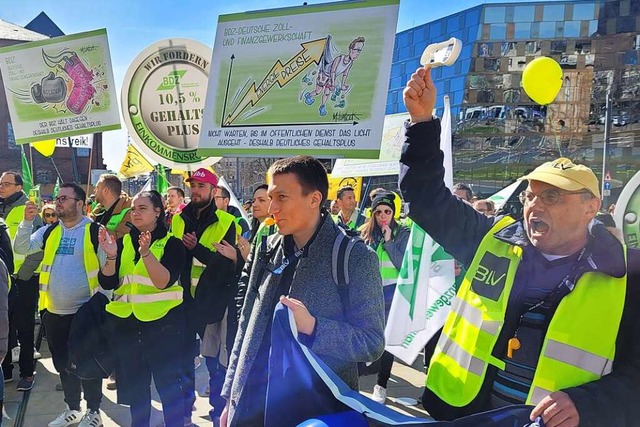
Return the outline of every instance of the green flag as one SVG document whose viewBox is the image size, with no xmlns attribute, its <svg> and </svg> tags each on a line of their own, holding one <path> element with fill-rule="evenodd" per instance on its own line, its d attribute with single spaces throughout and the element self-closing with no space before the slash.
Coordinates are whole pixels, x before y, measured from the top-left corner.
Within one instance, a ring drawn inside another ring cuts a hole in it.
<svg viewBox="0 0 640 427">
<path fill-rule="evenodd" d="M 33 181 L 30 168 L 26 156 L 23 145 L 21 147 L 22 173 L 21 173 L 23 181 L 23 191 L 28 194 L 29 190 L 33 187 Z"/>
<path fill-rule="evenodd" d="M 160 194 L 164 196 L 167 192 L 170 185 L 166 177 L 166 170 L 164 166 L 159 164 L 156 165 L 157 179 L 157 190 Z"/>
<path fill-rule="evenodd" d="M 58 191 L 59 193 L 60 185 L 60 181 L 58 176 L 56 179 L 56 181 L 52 194 L 52 199 L 56 199 L 54 198 L 57 197 Z"/>
</svg>

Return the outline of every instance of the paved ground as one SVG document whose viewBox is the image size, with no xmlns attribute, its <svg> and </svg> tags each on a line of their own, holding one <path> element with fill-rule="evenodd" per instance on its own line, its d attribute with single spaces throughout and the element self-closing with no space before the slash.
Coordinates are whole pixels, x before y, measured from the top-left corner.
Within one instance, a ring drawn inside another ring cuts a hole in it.
<svg viewBox="0 0 640 427">
<path fill-rule="evenodd" d="M 63 394 L 55 389 L 59 379 L 55 372 L 45 340 L 41 347 L 42 359 L 38 361 L 36 369 L 37 373 L 35 385 L 28 398 L 28 402 L 23 406 L 24 416 L 21 425 L 25 427 L 44 427 L 64 409 Z M 427 414 L 420 406 L 405 406 L 397 402 L 397 399 L 405 397 L 417 399 L 421 393 L 421 389 L 424 383 L 424 375 L 421 370 L 422 359 L 420 356 L 412 368 L 397 361 L 394 365 L 391 378 L 388 385 L 388 405 L 405 414 L 423 417 Z M 116 404 L 116 392 L 103 388 L 102 416 L 105 427 L 131 425 L 128 407 Z M 206 368 L 203 363 L 196 371 L 196 384 L 198 397 L 193 417 L 194 424 L 201 427 L 211 425 L 208 415 L 209 406 L 207 397 L 203 396 L 208 378 Z M 18 413 L 23 400 L 24 393 L 15 390 L 18 372 L 14 369 L 15 382 L 5 384 L 5 395 L 4 426 L 15 426 Z M 154 407 L 151 426 L 158 427 L 163 425 L 160 401 L 156 394 L 152 403 Z M 360 385 L 362 391 L 365 395 L 371 392 L 376 380 L 375 374 L 361 378 Z"/>
</svg>

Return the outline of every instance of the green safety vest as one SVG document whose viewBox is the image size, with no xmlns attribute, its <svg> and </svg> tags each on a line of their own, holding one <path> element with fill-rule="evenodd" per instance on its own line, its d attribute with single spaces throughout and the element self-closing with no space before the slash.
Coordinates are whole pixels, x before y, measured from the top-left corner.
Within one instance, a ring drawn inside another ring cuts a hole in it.
<svg viewBox="0 0 640 427">
<path fill-rule="evenodd" d="M 216 250 L 212 243 L 219 243 L 224 237 L 231 226 L 235 224 L 235 217 L 228 213 L 219 209 L 214 212 L 219 220 L 207 227 L 203 234 L 199 237 L 198 242 L 211 251 L 216 253 Z M 195 257 L 193 257 L 190 282 L 191 284 L 190 291 L 192 297 L 195 297 L 195 292 L 201 275 L 206 267 L 206 265 L 202 263 Z M 182 218 L 182 213 L 178 213 L 173 217 L 171 226 L 173 235 L 181 240 L 184 234 L 185 224 Z"/>
<path fill-rule="evenodd" d="M 124 208 L 121 212 L 115 215 L 112 215 L 106 225 L 107 230 L 113 233 L 115 233 L 116 229 L 127 213 L 130 209 L 131 208 Z"/>
<path fill-rule="evenodd" d="M 40 268 L 41 272 L 39 278 L 40 295 L 39 302 L 39 311 L 51 308 L 51 302 L 48 295 L 48 290 L 52 266 L 62 237 L 62 226 L 56 226 L 51 232 L 45 244 L 43 259 Z M 84 265 L 84 269 L 87 279 L 91 297 L 99 290 L 98 274 L 100 266 L 98 258 L 93 248 L 90 231 L 91 223 L 85 224 L 83 244 Z"/>
<path fill-rule="evenodd" d="M 492 355 L 502 327 L 516 271 L 522 256 L 522 248 L 502 241 L 494 237 L 495 232 L 514 222 L 513 218 L 505 217 L 493 226 L 483 239 L 453 302 L 427 373 L 426 386 L 443 401 L 454 407 L 462 407 L 471 403 L 479 393 L 490 364 L 503 371 L 506 363 Z M 594 381 L 611 372 L 619 326 L 625 301 L 626 277 L 616 278 L 597 272 L 587 272 L 580 277 L 573 291 L 562 299 L 551 321 L 545 337 L 532 384 L 526 400 L 527 405 L 536 405 L 550 393 Z M 484 296 L 474 291 L 473 286 L 481 287 Z"/>
<path fill-rule="evenodd" d="M 242 235 L 242 227 L 240 224 L 240 220 L 244 219 L 241 217 L 234 217 L 234 222 L 236 231 L 236 235 Z"/>
<path fill-rule="evenodd" d="M 183 289 L 178 282 L 164 289 L 159 289 L 153 284 L 142 258 L 135 262 L 136 252 L 131 241 L 131 236 L 128 234 L 123 237 L 123 246 L 118 274 L 120 281 L 119 287 L 114 291 L 114 299 L 106 307 L 106 311 L 120 318 L 127 318 L 133 314 L 136 319 L 146 322 L 157 320 L 163 317 L 172 309 L 180 305 L 183 300 Z M 149 249 L 152 254 L 159 260 L 163 257 L 165 245 L 171 236 L 169 232 L 165 237 L 154 241 Z"/>
<path fill-rule="evenodd" d="M 347 228 L 351 230 L 355 230 L 356 226 L 356 221 L 352 220 L 351 219 L 348 223 L 344 223 L 342 219 L 340 214 L 336 214 L 338 215 L 331 215 L 332 218 L 336 224 L 342 224 L 346 225 Z"/>
<path fill-rule="evenodd" d="M 384 248 L 384 242 L 380 242 L 377 247 L 376 252 L 379 262 L 380 268 L 380 272 L 382 280 L 383 287 L 386 286 L 396 284 L 398 280 L 399 271 L 394 265 L 386 250 Z"/>
<path fill-rule="evenodd" d="M 8 228 L 8 233 L 13 247 L 19 224 L 23 221 L 24 217 L 25 205 L 19 205 L 12 208 L 9 213 L 5 219 L 5 222 Z M 25 257 L 24 255 L 18 254 L 13 250 L 14 262 L 14 274 L 17 274 L 20 268 L 24 261 Z"/>
</svg>

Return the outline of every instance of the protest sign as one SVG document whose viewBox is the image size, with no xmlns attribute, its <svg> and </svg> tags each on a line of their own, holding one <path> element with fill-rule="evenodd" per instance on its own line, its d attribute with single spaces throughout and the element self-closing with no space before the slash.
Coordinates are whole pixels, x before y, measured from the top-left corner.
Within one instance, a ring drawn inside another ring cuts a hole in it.
<svg viewBox="0 0 640 427">
<path fill-rule="evenodd" d="M 378 158 L 396 27 L 399 0 L 368 0 L 357 2 L 339 2 L 220 16 L 217 30 L 202 131 L 198 153 L 202 155 L 257 156 L 281 157 L 286 155 L 307 154 L 322 157 Z"/>
<path fill-rule="evenodd" d="M 0 49 L 0 68 L 16 143 L 21 144 L 121 128 L 106 30 L 100 29 L 94 31 L 9 46 Z"/>
</svg>

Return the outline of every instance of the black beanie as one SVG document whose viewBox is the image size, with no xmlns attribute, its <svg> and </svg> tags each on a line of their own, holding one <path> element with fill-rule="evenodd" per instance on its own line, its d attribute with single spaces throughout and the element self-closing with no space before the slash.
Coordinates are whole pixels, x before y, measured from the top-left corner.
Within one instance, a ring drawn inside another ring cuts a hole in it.
<svg viewBox="0 0 640 427">
<path fill-rule="evenodd" d="M 395 215 L 395 194 L 387 192 L 383 192 L 385 193 L 380 193 L 376 196 L 372 202 L 371 211 L 373 213 L 379 205 L 385 205 L 390 207 Z"/>
</svg>

